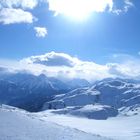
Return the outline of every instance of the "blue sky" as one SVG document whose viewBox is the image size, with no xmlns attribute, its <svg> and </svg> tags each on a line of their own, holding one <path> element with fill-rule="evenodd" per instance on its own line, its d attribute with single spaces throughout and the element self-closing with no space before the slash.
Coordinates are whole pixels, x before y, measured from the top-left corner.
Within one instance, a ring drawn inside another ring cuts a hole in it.
<svg viewBox="0 0 140 140">
<path fill-rule="evenodd" d="M 52 51 L 59 52 L 63 52 L 80 58 L 86 60 L 92 60 L 98 63 L 106 63 L 112 54 L 123 54 L 138 55 L 140 44 L 140 26 L 139 28 L 140 22 L 140 2 L 135 0 L 133 1 L 134 6 L 129 8 L 127 12 L 124 12 L 117 14 L 105 11 L 99 13 L 94 11 L 86 20 L 80 21 L 75 20 L 68 17 L 63 16 L 62 14 L 55 16 L 53 11 L 49 11 L 49 7 L 48 3 L 43 3 L 38 4 L 35 8 L 29 11 L 35 16 L 38 20 L 31 23 L 13 23 L 4 25 L 1 21 L 0 26 L 0 58 L 19 59 L 32 55 L 36 55 L 41 54 Z M 43 38 L 39 38 L 35 36 L 34 26 L 46 27 L 48 31 L 48 35 Z"/>
<path fill-rule="evenodd" d="M 79 60 L 87 61 L 91 61 L 101 65 L 104 65 L 108 63 L 119 63 L 122 61 L 129 59 L 135 61 L 139 60 L 140 42 L 140 1 L 136 0 L 99 0 L 98 4 L 96 0 L 82 0 L 82 2 L 79 0 L 15 0 L 12 1 L 8 0 L 0 1 L 0 59 L 16 60 L 20 60 L 27 57 L 45 54 L 53 51 L 57 53 L 69 54 L 71 56 L 79 58 Z"/>
</svg>

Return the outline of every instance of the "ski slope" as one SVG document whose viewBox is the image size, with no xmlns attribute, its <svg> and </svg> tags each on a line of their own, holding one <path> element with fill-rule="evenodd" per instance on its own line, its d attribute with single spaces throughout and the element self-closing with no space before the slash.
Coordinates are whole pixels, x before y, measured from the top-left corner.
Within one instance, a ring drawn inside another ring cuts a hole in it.
<svg viewBox="0 0 140 140">
<path fill-rule="evenodd" d="M 58 124 L 48 121 L 47 119 L 44 121 L 38 117 L 30 113 L 14 108 L 7 106 L 2 106 L 4 107 L 0 107 L 0 140 L 107 140 L 109 139 L 105 138 L 88 133 L 82 131 L 77 129 L 67 127 L 67 126 L 58 125 Z"/>
</svg>

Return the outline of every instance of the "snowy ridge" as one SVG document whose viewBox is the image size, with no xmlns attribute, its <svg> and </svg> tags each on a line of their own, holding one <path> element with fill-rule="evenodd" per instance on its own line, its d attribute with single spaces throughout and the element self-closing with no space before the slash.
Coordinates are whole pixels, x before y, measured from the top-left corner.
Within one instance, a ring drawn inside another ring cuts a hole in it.
<svg viewBox="0 0 140 140">
<path fill-rule="evenodd" d="M 51 109 L 56 109 L 56 111 L 52 111 L 55 113 L 64 114 L 69 114 L 79 116 L 84 116 L 89 118 L 100 119 L 106 119 L 109 117 L 114 117 L 118 115 L 119 114 L 130 115 L 135 115 L 139 113 L 140 103 L 140 88 L 139 83 L 134 82 L 120 79 L 106 79 L 108 80 L 103 80 L 98 82 L 91 87 L 85 88 L 79 88 L 62 95 L 55 96 L 54 100 L 49 102 L 46 102 L 43 107 L 42 110 Z M 94 108 L 101 108 L 101 110 L 100 111 L 94 110 L 92 109 Z M 127 110 L 128 112 L 132 112 L 127 114 Z"/>
</svg>

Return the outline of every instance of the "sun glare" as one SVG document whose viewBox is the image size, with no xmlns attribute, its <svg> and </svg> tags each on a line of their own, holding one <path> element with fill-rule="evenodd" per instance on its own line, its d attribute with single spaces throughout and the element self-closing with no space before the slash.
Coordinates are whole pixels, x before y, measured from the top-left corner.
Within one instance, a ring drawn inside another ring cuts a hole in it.
<svg viewBox="0 0 140 140">
<path fill-rule="evenodd" d="M 49 0 L 49 6 L 50 10 L 55 11 L 55 15 L 62 14 L 70 18 L 73 18 L 79 20 L 87 18 L 92 12 L 103 12 L 108 7 L 110 9 L 111 9 L 113 5 L 112 0 Z"/>
</svg>

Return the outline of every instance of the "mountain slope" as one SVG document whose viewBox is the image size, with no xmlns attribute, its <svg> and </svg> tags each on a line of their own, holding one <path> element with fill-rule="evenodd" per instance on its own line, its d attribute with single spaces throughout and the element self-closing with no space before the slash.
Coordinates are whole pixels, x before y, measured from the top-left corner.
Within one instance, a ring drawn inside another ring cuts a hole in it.
<svg viewBox="0 0 140 140">
<path fill-rule="evenodd" d="M 79 140 L 77 139 L 84 140 L 107 140 L 107 138 L 105 138 L 91 134 L 80 131 L 76 129 L 74 129 L 67 127 L 61 126 L 54 123 L 52 123 L 48 121 L 43 121 L 38 118 L 34 117 L 31 113 L 24 112 L 19 110 L 19 109 L 8 107 L 10 106 L 2 106 L 4 107 L 0 107 L 0 128 L 1 126 L 0 135 L 0 139 L 3 140 Z"/>
<path fill-rule="evenodd" d="M 79 114 L 83 115 L 89 118 L 104 119 L 109 117 L 118 115 L 118 113 L 126 114 L 127 115 L 126 109 L 132 112 L 135 112 L 130 114 L 135 114 L 139 113 L 140 103 L 140 84 L 134 82 L 121 79 L 107 79 L 95 83 L 92 87 L 82 88 L 76 89 L 65 94 L 55 96 L 54 100 L 49 102 L 46 102 L 43 107 L 43 110 L 48 109 L 57 109 L 57 110 L 52 112 L 58 113 L 67 114 L 66 113 L 79 116 Z M 100 112 L 92 109 L 96 107 L 97 109 L 100 108 Z M 105 111 L 106 112 L 110 111 L 109 112 L 107 117 L 105 113 L 101 113 Z M 89 112 L 84 108 L 88 108 Z M 99 115 L 96 114 L 100 113 L 99 114 Z M 91 116 L 93 117 L 88 117 Z"/>
<path fill-rule="evenodd" d="M 1 72 L 0 79 L 0 103 L 2 103 L 10 105 L 24 109 L 32 112 L 39 111 L 40 111 L 44 103 L 52 100 L 54 95 L 61 94 L 67 92 L 71 90 L 76 86 L 78 88 L 81 80 L 82 86 L 87 86 L 89 83 L 81 79 L 77 80 L 78 84 L 75 85 L 66 83 L 58 79 L 50 77 L 47 77 L 43 74 L 36 76 L 32 74 L 26 73 L 28 72 L 9 73 L 7 72 L 8 73 Z"/>
</svg>

